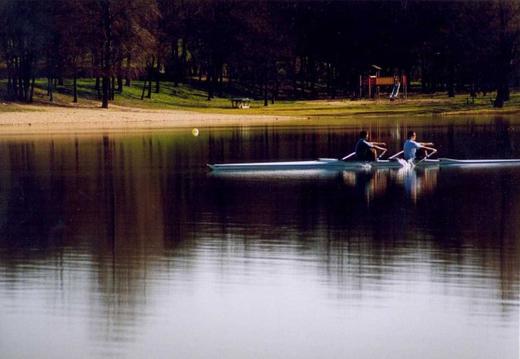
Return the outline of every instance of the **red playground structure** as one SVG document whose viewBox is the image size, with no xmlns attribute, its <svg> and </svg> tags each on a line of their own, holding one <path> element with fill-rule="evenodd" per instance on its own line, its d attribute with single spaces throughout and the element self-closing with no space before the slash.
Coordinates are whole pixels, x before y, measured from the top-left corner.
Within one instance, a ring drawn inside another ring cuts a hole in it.
<svg viewBox="0 0 520 359">
<path fill-rule="evenodd" d="M 376 71 L 374 75 L 359 75 L 359 98 L 380 98 L 381 94 L 381 87 L 386 87 L 390 89 L 388 97 L 391 101 L 400 98 L 400 92 L 402 89 L 402 98 L 407 98 L 408 78 L 405 74 L 390 76 L 380 76 L 381 69 L 382 68 L 376 65 L 371 65 Z"/>
</svg>

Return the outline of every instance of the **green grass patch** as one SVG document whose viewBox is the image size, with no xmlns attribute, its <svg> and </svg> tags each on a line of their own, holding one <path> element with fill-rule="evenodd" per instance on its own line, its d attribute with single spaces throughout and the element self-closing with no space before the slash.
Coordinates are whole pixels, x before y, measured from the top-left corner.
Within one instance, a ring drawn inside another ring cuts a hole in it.
<svg viewBox="0 0 520 359">
<path fill-rule="evenodd" d="M 510 101 L 506 102 L 503 109 L 496 109 L 492 107 L 493 93 L 478 97 L 473 100 L 466 93 L 450 98 L 444 93 L 440 93 L 424 95 L 412 95 L 407 99 L 392 101 L 385 97 L 375 100 L 353 100 L 345 99 L 302 101 L 281 101 L 265 106 L 263 100 L 255 99 L 251 104 L 251 109 L 233 109 L 229 99 L 232 95 L 224 94 L 208 101 L 206 91 L 197 87 L 186 85 L 175 86 L 170 82 L 161 82 L 159 92 L 155 93 L 155 82 L 152 87 L 151 99 L 146 97 L 141 100 L 143 81 L 133 81 L 131 86 L 124 86 L 122 93 L 115 93 L 115 100 L 109 104 L 126 107 L 161 110 L 167 109 L 228 114 L 313 117 L 343 117 L 363 115 L 375 116 L 382 115 L 387 115 L 460 114 L 480 114 L 520 112 L 520 92 L 512 92 Z M 61 86 L 57 86 L 53 92 L 53 101 L 51 102 L 47 93 L 47 80 L 41 79 L 36 81 L 36 87 L 34 95 L 34 103 L 38 105 L 96 107 L 100 107 L 101 102 L 95 88 L 95 81 L 91 79 L 78 79 L 78 104 L 72 104 L 72 80 L 68 80 Z M 9 103 L 0 106 L 0 112 L 22 110 L 28 110 L 27 106 L 20 108 Z M 6 84 L 4 80 L 0 82 L 0 87 L 4 90 Z"/>
</svg>

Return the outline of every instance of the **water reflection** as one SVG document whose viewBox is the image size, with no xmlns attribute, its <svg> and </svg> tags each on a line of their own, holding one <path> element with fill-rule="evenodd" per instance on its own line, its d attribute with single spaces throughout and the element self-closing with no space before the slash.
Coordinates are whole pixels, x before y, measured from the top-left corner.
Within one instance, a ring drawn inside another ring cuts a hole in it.
<svg viewBox="0 0 520 359">
<path fill-rule="evenodd" d="M 208 177 L 217 180 L 226 181 L 231 185 L 241 182 L 248 182 L 252 185 L 260 183 L 277 183 L 286 182 L 290 183 L 321 182 L 329 181 L 336 182 L 341 186 L 340 181 L 344 186 L 354 188 L 356 193 L 362 194 L 367 204 L 375 198 L 385 196 L 389 186 L 401 186 L 412 201 L 416 202 L 418 198 L 432 194 L 436 189 L 439 171 L 438 166 L 430 168 L 414 168 L 358 170 L 353 169 L 341 171 L 327 170 L 276 170 L 254 171 L 216 171 L 208 173 Z"/>
<path fill-rule="evenodd" d="M 406 192 L 415 203 L 420 197 L 433 194 L 437 186 L 439 168 L 401 168 L 396 173 L 396 181 L 404 186 Z"/>
<path fill-rule="evenodd" d="M 114 357 L 142 357 L 153 348 L 156 357 L 289 357 L 323 353 L 327 357 L 341 357 L 348 351 L 365 358 L 429 352 L 433 355 L 483 358 L 498 353 L 505 359 L 517 353 L 512 347 L 517 341 L 520 258 L 519 171 L 514 168 L 466 171 L 456 169 L 327 173 L 319 172 L 233 177 L 208 176 L 204 165 L 214 156 L 256 156 L 280 159 L 312 157 L 311 152 L 339 152 L 357 128 L 342 132 L 312 129 L 308 131 L 269 128 L 252 130 L 202 131 L 198 139 L 182 132 L 125 136 L 5 139 L 0 141 L 0 228 L 0 346 L 7 357 L 38 357 L 44 351 L 50 357 Z M 425 343 L 421 338 L 433 335 L 454 352 Z M 384 346 L 374 347 L 369 337 L 389 338 Z M 515 131 L 507 130 L 514 144 Z M 397 318 L 403 326 L 394 331 Z M 55 340 L 43 340 L 49 332 Z M 383 128 L 382 135 L 396 131 Z"/>
</svg>

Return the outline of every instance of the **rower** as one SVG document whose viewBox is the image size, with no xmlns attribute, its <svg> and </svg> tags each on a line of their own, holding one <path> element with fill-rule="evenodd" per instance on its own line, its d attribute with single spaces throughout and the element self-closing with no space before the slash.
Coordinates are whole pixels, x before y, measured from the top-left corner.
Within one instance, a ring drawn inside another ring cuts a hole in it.
<svg viewBox="0 0 520 359">
<path fill-rule="evenodd" d="M 434 146 L 434 144 L 430 142 L 426 143 L 427 142 L 416 142 L 416 135 L 415 131 L 409 131 L 407 135 L 407 139 L 404 144 L 403 149 L 403 158 L 409 162 L 413 162 L 416 158 L 416 153 L 418 149 L 428 150 L 432 151 L 436 151 L 435 149 L 428 146 Z"/>
<path fill-rule="evenodd" d="M 377 161 L 377 150 L 385 151 L 387 149 L 379 146 L 386 146 L 386 143 L 382 142 L 368 142 L 369 137 L 368 132 L 363 130 L 359 135 L 359 139 L 355 147 L 356 159 L 362 161 Z"/>
</svg>

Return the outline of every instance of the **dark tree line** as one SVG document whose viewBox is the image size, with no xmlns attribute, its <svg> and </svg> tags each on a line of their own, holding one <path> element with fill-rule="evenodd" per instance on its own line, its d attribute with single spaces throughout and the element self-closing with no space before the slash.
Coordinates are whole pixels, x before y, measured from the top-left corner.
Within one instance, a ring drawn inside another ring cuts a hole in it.
<svg viewBox="0 0 520 359">
<path fill-rule="evenodd" d="M 53 89 L 66 79 L 72 80 L 74 102 L 78 99 L 77 78 L 94 78 L 96 86 L 93 90 L 104 107 L 134 79 L 144 80 L 141 99 L 160 91 L 161 80 L 204 86 L 210 99 L 217 95 L 235 93 L 262 97 L 266 105 L 278 98 L 309 98 L 353 96 L 359 87 L 359 75 L 368 73 L 372 64 L 380 65 L 388 75 L 404 73 L 419 83 L 421 92 L 446 91 L 449 97 L 463 90 L 471 93 L 497 91 L 495 106 L 500 107 L 509 99 L 509 92 L 517 67 L 520 38 L 520 2 L 512 0 L 468 1 L 310 1 L 296 0 L 274 1 L 220 0 L 0 0 L 0 74 L 5 80 L 5 97 L 10 100 L 32 102 L 36 79 L 46 78 L 48 96 L 52 101 Z"/>
</svg>

